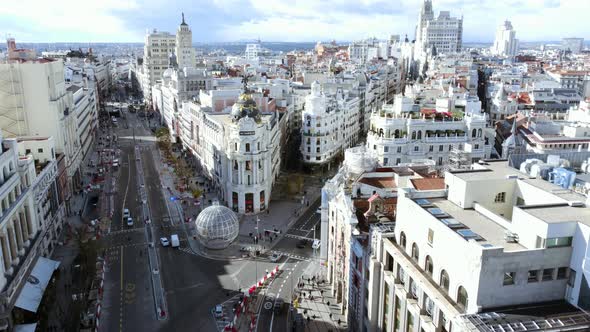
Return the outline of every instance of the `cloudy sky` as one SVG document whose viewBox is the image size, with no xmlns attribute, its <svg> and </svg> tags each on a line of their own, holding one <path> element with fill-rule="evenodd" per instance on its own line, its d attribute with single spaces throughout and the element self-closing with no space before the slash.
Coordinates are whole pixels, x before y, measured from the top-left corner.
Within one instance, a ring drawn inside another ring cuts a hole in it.
<svg viewBox="0 0 590 332">
<path fill-rule="evenodd" d="M 23 42 L 141 42 L 147 28 L 156 28 L 173 32 L 178 26 L 183 11 L 192 30 L 194 42 L 233 41 L 260 38 L 264 41 L 309 41 L 328 40 L 347 41 L 370 37 L 385 38 L 391 34 L 407 34 L 411 40 L 422 0 L 85 0 L 0 0 L 0 34 L 3 39 L 8 34 Z M 556 40 L 566 36 L 584 37 L 590 40 L 590 24 L 588 18 L 590 11 L 590 0 L 433 0 L 435 15 L 441 10 L 450 10 L 453 16 L 464 15 L 464 40 L 468 42 L 493 42 L 495 29 L 505 19 L 511 20 L 517 32 L 517 38 L 525 41 Z"/>
</svg>

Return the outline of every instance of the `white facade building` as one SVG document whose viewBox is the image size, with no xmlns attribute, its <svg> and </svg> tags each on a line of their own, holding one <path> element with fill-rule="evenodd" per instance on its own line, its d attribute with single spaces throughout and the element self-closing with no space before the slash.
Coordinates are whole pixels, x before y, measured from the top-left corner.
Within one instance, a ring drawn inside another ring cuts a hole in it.
<svg viewBox="0 0 590 332">
<path fill-rule="evenodd" d="M 346 148 L 351 147 L 358 141 L 359 129 L 359 97 L 348 97 L 341 88 L 338 88 L 335 96 L 326 96 L 321 90 L 321 86 L 319 82 L 315 81 L 311 86 L 311 93 L 305 98 L 305 108 L 302 114 L 302 135 L 301 152 L 303 156 L 303 162 L 311 164 L 324 164 L 340 153 Z"/>
<path fill-rule="evenodd" d="M 151 101 L 151 90 L 158 80 L 160 80 L 164 71 L 169 68 L 170 62 L 170 55 L 176 51 L 176 37 L 168 32 L 160 32 L 155 29 L 151 32 L 148 32 L 145 37 L 143 62 L 141 71 L 138 71 L 138 79 L 141 85 L 145 100 Z"/>
<path fill-rule="evenodd" d="M 225 204 L 236 212 L 250 214 L 266 210 L 270 201 L 272 187 L 279 173 L 281 161 L 280 157 L 281 123 L 287 117 L 281 116 L 277 112 L 262 114 L 249 93 L 244 92 L 232 107 L 231 114 L 208 112 L 195 102 L 185 102 L 180 111 L 181 126 L 180 137 L 184 147 L 190 151 L 199 161 L 205 175 L 212 179 L 215 187 L 220 190 Z"/>
<path fill-rule="evenodd" d="M 424 0 L 420 11 L 416 33 L 415 53 L 417 57 L 423 58 L 426 53 L 436 49 L 437 54 L 451 54 L 460 52 L 462 48 L 463 24 L 463 17 L 459 18 L 451 17 L 449 11 L 441 11 L 438 17 L 434 17 L 432 5 L 432 0 Z"/>
<path fill-rule="evenodd" d="M 513 27 L 510 21 L 506 21 L 501 25 L 497 28 L 494 44 L 491 49 L 492 54 L 495 55 L 507 57 L 512 57 L 518 54 L 518 39 L 515 38 L 516 32 Z"/>
<path fill-rule="evenodd" d="M 45 152 L 23 154 L 19 152 L 27 143 L 13 139 L 3 140 L 0 135 L 2 150 L 0 157 L 0 167 L 3 171 L 0 175 L 0 200 L 2 204 L 0 215 L 0 258 L 1 262 L 0 293 L 0 331 L 11 331 L 15 328 L 12 313 L 14 306 L 29 311 L 36 312 L 52 273 L 54 269 L 49 269 L 48 274 L 32 275 L 38 265 L 48 264 L 55 268 L 59 263 L 40 256 L 49 256 L 56 245 L 65 215 L 64 206 L 57 201 L 56 177 L 57 168 L 52 146 L 52 140 L 35 138 L 38 142 L 31 142 L 32 146 L 46 146 Z M 30 281 L 37 279 L 37 283 Z"/>
<path fill-rule="evenodd" d="M 566 51 L 570 51 L 575 54 L 581 53 L 581 52 L 584 48 L 584 38 L 563 38 L 562 41 L 562 49 Z"/>
<path fill-rule="evenodd" d="M 182 21 L 178 28 L 176 36 L 175 52 L 178 68 L 182 69 L 187 68 L 192 68 L 196 66 L 195 50 L 192 46 L 192 32 L 190 28 L 186 22 L 185 23 L 184 12 L 182 15 Z"/>
<path fill-rule="evenodd" d="M 490 157 L 494 136 L 493 132 L 487 128 L 485 114 L 478 112 L 466 113 L 462 120 L 447 120 L 441 121 L 433 119 L 416 118 L 405 111 L 413 106 L 413 102 L 406 97 L 398 96 L 394 105 L 387 105 L 371 114 L 371 122 L 366 145 L 368 149 L 374 151 L 378 157 L 378 162 L 384 166 L 392 166 L 409 163 L 419 160 L 430 159 L 438 166 L 449 165 L 452 150 L 458 150 L 469 156 L 469 162 Z"/>
<path fill-rule="evenodd" d="M 64 65 L 62 61 L 43 59 L 0 64 L 0 78 L 3 82 L 0 92 L 0 110 L 3 115 L 0 120 L 0 127 L 6 137 L 36 136 L 51 137 L 55 140 L 55 152 L 65 154 L 67 172 L 71 189 L 80 190 L 81 180 L 80 167 L 84 154 L 88 151 L 96 123 L 96 113 L 97 97 L 90 87 L 86 90 L 65 82 Z"/>
</svg>

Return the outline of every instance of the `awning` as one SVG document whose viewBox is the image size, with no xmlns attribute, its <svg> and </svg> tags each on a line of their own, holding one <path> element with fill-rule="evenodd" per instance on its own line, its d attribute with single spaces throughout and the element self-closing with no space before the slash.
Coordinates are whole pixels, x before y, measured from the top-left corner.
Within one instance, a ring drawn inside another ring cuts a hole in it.
<svg viewBox="0 0 590 332">
<path fill-rule="evenodd" d="M 35 332 L 35 331 L 37 324 L 38 323 L 34 323 L 32 324 L 25 324 L 15 325 L 13 331 L 16 332 Z"/>
<path fill-rule="evenodd" d="M 39 257 L 22 290 L 16 301 L 15 306 L 28 311 L 36 312 L 41 301 L 45 290 L 54 271 L 59 267 L 60 263 L 59 261 L 55 261 L 44 257 Z"/>
</svg>

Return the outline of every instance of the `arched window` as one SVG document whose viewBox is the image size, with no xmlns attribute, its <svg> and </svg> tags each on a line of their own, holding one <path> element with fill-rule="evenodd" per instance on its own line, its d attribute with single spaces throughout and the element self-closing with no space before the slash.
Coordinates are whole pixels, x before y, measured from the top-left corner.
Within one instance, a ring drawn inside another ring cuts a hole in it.
<svg viewBox="0 0 590 332">
<path fill-rule="evenodd" d="M 477 137 L 482 137 L 482 129 L 478 129 Z"/>
<path fill-rule="evenodd" d="M 238 162 L 236 161 L 234 161 L 234 168 L 233 166 L 234 170 L 236 170 L 238 169 Z"/>
<path fill-rule="evenodd" d="M 441 272 L 440 281 L 440 285 L 448 294 L 450 281 L 448 273 L 447 274 L 446 270 L 442 270 Z"/>
<path fill-rule="evenodd" d="M 412 246 L 412 250 L 411 255 L 413 259 L 417 262 L 419 261 L 419 249 L 416 243 L 413 243 Z"/>
<path fill-rule="evenodd" d="M 245 148 L 246 152 L 250 152 L 250 143 L 246 143 L 245 146 Z"/>
<path fill-rule="evenodd" d="M 412 137 L 411 135 L 412 140 L 415 140 L 416 138 L 416 131 L 413 131 L 412 133 Z"/>
<path fill-rule="evenodd" d="M 468 296 L 467 292 L 463 286 L 461 286 L 458 288 L 457 295 L 457 303 L 460 308 L 465 312 L 467 311 L 468 303 Z"/>
<path fill-rule="evenodd" d="M 418 131 L 417 138 L 419 141 L 422 137 L 422 131 Z"/>
<path fill-rule="evenodd" d="M 400 237 L 400 241 L 399 243 L 401 247 L 402 245 L 402 249 L 403 247 L 405 251 L 406 245 L 406 237 L 404 232 L 401 232 Z"/>
<path fill-rule="evenodd" d="M 425 270 L 428 274 L 428 275 L 432 276 L 433 274 L 433 263 L 432 259 L 428 254 L 425 259 Z"/>
<path fill-rule="evenodd" d="M 476 137 L 477 131 L 478 130 L 474 129 L 472 131 L 472 137 L 475 138 Z"/>
<path fill-rule="evenodd" d="M 395 137 L 396 138 L 400 138 L 400 133 L 398 129 L 396 129 L 394 133 Z"/>
</svg>

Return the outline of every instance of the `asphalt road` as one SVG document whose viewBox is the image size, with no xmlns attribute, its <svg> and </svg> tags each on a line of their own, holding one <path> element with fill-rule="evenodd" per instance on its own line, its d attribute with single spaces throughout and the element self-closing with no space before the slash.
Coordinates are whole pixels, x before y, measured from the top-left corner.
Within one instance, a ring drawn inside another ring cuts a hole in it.
<svg viewBox="0 0 590 332">
<path fill-rule="evenodd" d="M 119 119 L 119 126 L 115 129 L 121 151 L 115 197 L 115 206 L 111 231 L 108 237 L 108 266 L 105 288 L 105 297 L 100 331 L 217 331 L 224 326 L 214 319 L 212 311 L 215 305 L 222 303 L 242 289 L 249 287 L 277 265 L 266 257 L 261 257 L 256 260 L 211 260 L 194 254 L 190 251 L 184 230 L 178 225 L 171 222 L 152 153 L 157 147 L 146 120 L 124 111 L 125 119 Z M 283 311 L 265 310 L 260 313 L 258 331 L 284 331 L 287 327 L 287 316 L 292 287 L 308 266 L 313 255 L 309 244 L 305 249 L 295 248 L 300 237 L 312 238 L 314 225 L 319 226 L 319 214 L 314 213 L 320 202 L 315 202 L 299 219 L 284 237 L 276 245 L 274 249 L 285 254 L 278 264 L 283 264 L 284 270 L 270 286 L 267 292 L 269 296 L 283 298 L 285 302 Z M 161 275 L 167 303 L 167 320 L 157 321 L 149 267 L 146 253 L 147 243 L 144 223 L 138 219 L 141 205 L 138 198 L 136 166 L 133 148 L 140 144 L 144 177 L 159 259 Z M 171 234 L 178 234 L 181 241 L 181 248 L 162 247 L 157 239 L 164 236 L 169 238 Z M 122 222 L 122 211 L 125 207 L 130 209 L 135 222 L 132 228 Z"/>
</svg>

